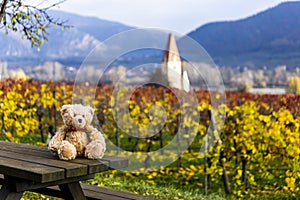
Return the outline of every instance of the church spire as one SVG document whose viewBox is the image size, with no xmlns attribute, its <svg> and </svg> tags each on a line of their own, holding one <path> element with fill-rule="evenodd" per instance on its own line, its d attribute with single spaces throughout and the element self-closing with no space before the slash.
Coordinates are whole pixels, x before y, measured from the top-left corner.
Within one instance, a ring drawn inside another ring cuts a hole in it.
<svg viewBox="0 0 300 200">
<path fill-rule="evenodd" d="M 171 33 L 170 32 L 167 44 L 165 49 L 163 58 L 162 62 L 164 63 L 173 62 L 181 62 L 179 53 L 176 42 L 174 35 Z"/>
<path fill-rule="evenodd" d="M 190 87 L 190 85 L 187 72 L 185 71 L 184 71 L 180 57 L 178 49 L 174 35 L 170 32 L 168 39 L 166 47 L 164 53 L 162 61 L 163 66 L 162 71 L 165 75 L 167 79 L 168 85 L 172 87 L 177 88 L 181 90 L 189 91 Z"/>
</svg>

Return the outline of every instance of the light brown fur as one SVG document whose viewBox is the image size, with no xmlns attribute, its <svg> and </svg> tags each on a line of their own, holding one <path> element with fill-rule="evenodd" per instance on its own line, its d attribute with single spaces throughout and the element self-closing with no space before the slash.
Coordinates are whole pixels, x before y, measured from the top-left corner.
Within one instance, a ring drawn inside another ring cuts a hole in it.
<svg viewBox="0 0 300 200">
<path fill-rule="evenodd" d="M 102 158 L 106 149 L 105 140 L 101 132 L 94 128 L 91 124 L 94 113 L 94 109 L 88 106 L 84 106 L 80 104 L 75 104 L 71 105 L 66 105 L 62 106 L 61 113 L 64 122 L 64 126 L 59 129 L 57 133 L 53 136 L 48 145 L 48 148 L 52 151 L 58 154 L 59 158 L 63 160 L 71 160 L 76 158 L 76 156 L 84 156 L 91 159 L 95 159 Z"/>
</svg>

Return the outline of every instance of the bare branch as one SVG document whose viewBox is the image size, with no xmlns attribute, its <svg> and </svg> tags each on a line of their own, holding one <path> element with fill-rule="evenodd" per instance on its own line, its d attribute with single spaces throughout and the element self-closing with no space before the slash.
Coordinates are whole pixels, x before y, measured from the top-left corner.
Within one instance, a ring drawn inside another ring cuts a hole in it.
<svg viewBox="0 0 300 200">
<path fill-rule="evenodd" d="M 22 0 L 6 0 L 3 2 L 7 1 L 5 7 L 1 6 L 1 11 L 3 7 L 2 24 L 0 20 L 0 29 L 4 28 L 6 32 L 10 31 L 19 32 L 22 34 L 22 38 L 24 37 L 30 41 L 32 46 L 40 47 L 40 45 L 47 41 L 47 33 L 46 29 L 52 26 L 58 26 L 63 28 L 70 28 L 70 26 L 66 25 L 66 21 L 63 21 L 59 19 L 55 19 L 48 14 L 48 10 L 53 7 L 57 6 L 67 0 L 62 0 L 52 4 L 52 5 L 42 8 L 38 4 L 37 6 L 24 4 Z"/>
<path fill-rule="evenodd" d="M 9 0 L 4 0 L 2 4 L 0 4 L 1 5 L 0 16 L 0 25 L 2 20 L 2 19 L 5 13 L 5 11 L 7 4 Z"/>
</svg>

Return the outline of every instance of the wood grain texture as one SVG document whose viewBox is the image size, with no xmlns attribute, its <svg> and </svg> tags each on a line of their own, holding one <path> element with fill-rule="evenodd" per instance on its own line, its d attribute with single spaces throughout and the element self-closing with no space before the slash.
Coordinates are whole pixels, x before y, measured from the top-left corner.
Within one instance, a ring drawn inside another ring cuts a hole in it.
<svg viewBox="0 0 300 200">
<path fill-rule="evenodd" d="M 73 177 L 85 175 L 87 174 L 88 166 L 86 165 L 82 165 L 74 163 L 66 162 L 55 159 L 50 159 L 39 156 L 36 156 L 13 152 L 6 149 L 4 151 L 0 146 L 0 157 L 12 158 L 12 159 L 30 162 L 40 164 L 45 166 L 56 167 L 65 170 L 65 177 Z"/>
<path fill-rule="evenodd" d="M 98 187 L 93 188 L 87 185 L 80 185 L 80 181 L 91 179 L 94 177 L 94 174 L 112 169 L 124 168 L 128 166 L 128 159 L 124 158 L 119 158 L 111 156 L 106 156 L 102 159 L 93 160 L 85 158 L 76 158 L 75 160 L 67 161 L 59 160 L 57 155 L 52 154 L 52 152 L 45 147 L 34 146 L 30 145 L 13 143 L 0 141 L 0 183 L 2 187 L 0 191 L 0 200 L 5 199 L 20 199 L 24 191 L 37 191 L 46 193 L 49 192 L 49 195 L 57 195 L 60 197 L 67 199 L 86 199 L 85 195 L 91 199 L 103 199 L 122 200 L 130 198 L 132 199 L 129 194 L 116 191 L 110 193 L 105 190 L 98 189 Z M 140 200 L 145 198 L 136 198 Z M 56 190 L 52 190 L 53 186 Z M 84 186 L 84 191 L 82 188 Z"/>
</svg>

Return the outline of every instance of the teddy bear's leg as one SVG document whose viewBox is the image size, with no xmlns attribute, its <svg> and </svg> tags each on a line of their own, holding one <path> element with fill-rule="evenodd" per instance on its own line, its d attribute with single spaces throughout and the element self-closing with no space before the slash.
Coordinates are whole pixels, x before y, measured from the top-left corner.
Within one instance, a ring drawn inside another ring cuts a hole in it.
<svg viewBox="0 0 300 200">
<path fill-rule="evenodd" d="M 53 152 L 57 152 L 59 146 L 63 140 L 65 136 L 65 134 L 64 127 L 62 127 L 51 139 L 48 145 L 48 149 L 49 149 Z"/>
<path fill-rule="evenodd" d="M 75 146 L 69 142 L 65 140 L 63 140 L 58 149 L 58 155 L 60 159 L 65 160 L 71 160 L 75 159 L 77 152 Z"/>
<path fill-rule="evenodd" d="M 104 153 L 106 149 L 105 144 L 104 145 L 103 141 L 97 140 L 95 141 L 93 141 L 89 143 L 86 147 L 85 153 L 85 157 L 89 158 L 90 159 L 99 159 L 103 157 L 104 155 Z"/>
</svg>

